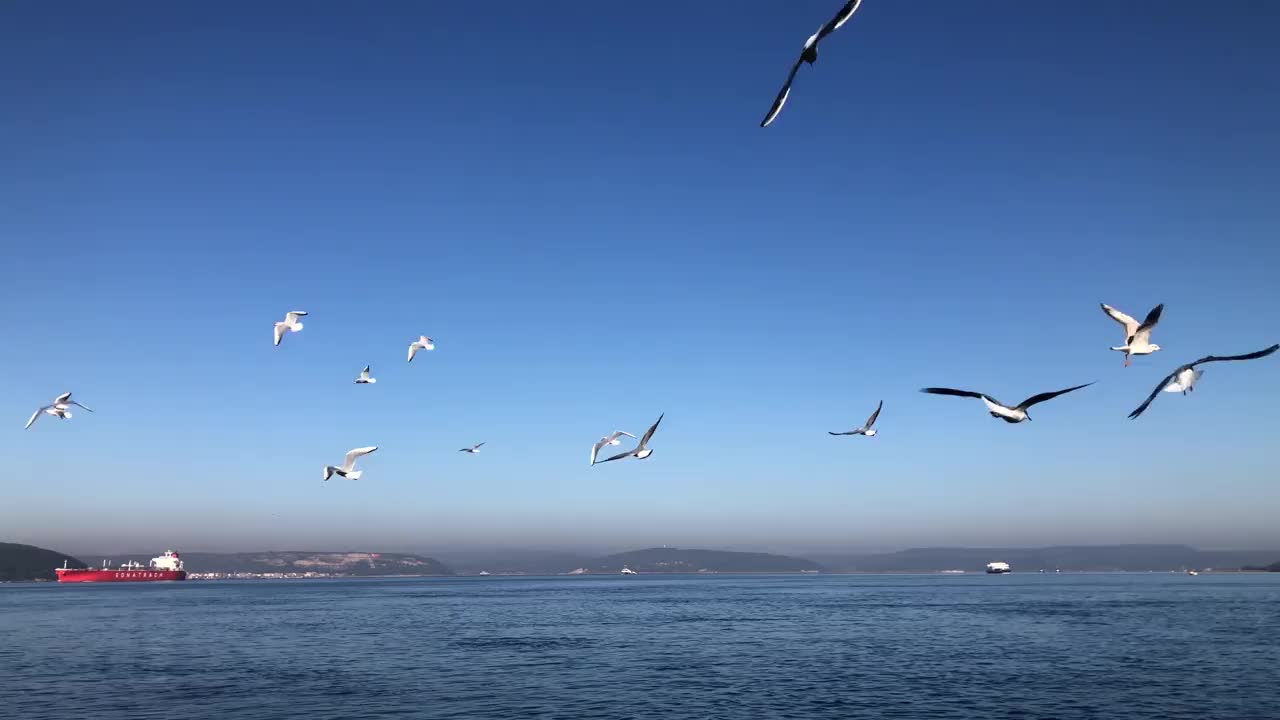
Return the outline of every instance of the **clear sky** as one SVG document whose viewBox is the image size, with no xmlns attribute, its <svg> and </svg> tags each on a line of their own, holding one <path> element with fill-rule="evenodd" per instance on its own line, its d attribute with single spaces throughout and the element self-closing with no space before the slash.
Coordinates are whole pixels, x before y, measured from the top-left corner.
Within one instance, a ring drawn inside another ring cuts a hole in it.
<svg viewBox="0 0 1280 720">
<path fill-rule="evenodd" d="M 1210 367 L 1194 396 L 1162 396 L 1139 421 L 1125 419 L 1164 373 L 1203 354 L 1248 352 L 1280 341 L 1280 44 L 1280 5 L 1252 2 L 1095 3 L 868 1 L 800 73 L 787 108 L 768 130 L 757 127 L 804 40 L 840 6 L 836 0 L 487 3 L 46 3 L 24 0 L 0 9 L 0 419 L 0 538 L 70 550 L 403 549 L 506 545 L 617 548 L 663 544 L 779 549 L 981 544 L 1185 542 L 1211 547 L 1280 546 L 1275 438 L 1280 425 L 1280 358 Z M 1034 422 L 1008 426 L 987 416 L 979 401 L 919 395 L 922 385 L 946 385 L 988 392 L 1006 401 L 1093 380 L 1097 385 L 1036 408 Z M 1104 301 L 1138 315 L 1164 301 L 1158 354 L 1122 367 L 1119 328 L 1100 312 Z M 650 460 L 588 467 L 589 445 L 615 427 L 638 434 L 665 411 Z M 363 444 L 379 444 L 360 481 L 321 481 L 321 467 Z M 67 389 L 97 412 L 21 428 L 31 411 Z M 310 311 L 305 330 L 273 349 L 270 326 L 292 308 Z M 859 424 L 882 398 L 881 434 L 874 439 L 827 436 Z M 406 365 L 406 345 L 423 332 L 438 339 L 438 350 Z M 379 384 L 351 383 L 368 362 Z M 481 455 L 455 452 L 485 440 Z"/>
</svg>

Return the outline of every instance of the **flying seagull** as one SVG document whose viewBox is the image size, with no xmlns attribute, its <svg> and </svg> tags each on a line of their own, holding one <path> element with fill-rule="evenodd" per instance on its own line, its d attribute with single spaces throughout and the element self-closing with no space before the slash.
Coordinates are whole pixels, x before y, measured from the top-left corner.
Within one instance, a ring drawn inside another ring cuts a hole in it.
<svg viewBox="0 0 1280 720">
<path fill-rule="evenodd" d="M 1151 354 L 1161 349 L 1159 345 L 1150 343 L 1151 333 L 1159 321 L 1164 305 L 1160 304 L 1150 311 L 1142 323 L 1138 323 L 1134 318 L 1102 302 L 1101 308 L 1110 317 L 1123 326 L 1126 338 L 1125 345 L 1110 347 L 1114 351 L 1125 352 L 1124 363 L 1127 368 L 1130 364 L 1130 356 Z"/>
<path fill-rule="evenodd" d="M 323 479 L 327 481 L 335 474 L 350 480 L 358 480 L 363 472 L 354 470 L 355 465 L 358 458 L 378 450 L 377 446 L 371 446 L 369 447 L 357 448 L 350 451 L 346 454 L 342 467 L 325 466 Z"/>
<path fill-rule="evenodd" d="M 883 401 L 880 401 L 878 407 L 867 420 L 863 426 L 847 432 L 834 432 L 828 431 L 829 435 L 837 436 L 860 435 L 864 435 L 870 437 L 874 436 L 878 433 L 873 427 L 883 406 Z"/>
<path fill-rule="evenodd" d="M 284 321 L 275 323 L 274 328 L 274 345 L 279 346 L 286 331 L 295 332 L 301 331 L 304 327 L 303 323 L 299 321 L 299 318 L 309 315 L 304 311 L 291 311 L 287 313 Z"/>
<path fill-rule="evenodd" d="M 795 77 L 802 63 L 813 64 L 817 58 L 817 46 L 820 41 L 843 25 L 850 18 L 860 5 L 862 0 L 848 0 L 838 13 L 807 40 L 798 59 L 794 63 L 785 82 L 767 114 L 761 123 L 761 128 L 766 127 L 773 122 L 782 109 L 788 98 Z"/>
<path fill-rule="evenodd" d="M 609 435 L 603 437 L 593 445 L 591 453 L 591 465 L 596 464 L 598 453 L 601 448 L 607 445 L 615 446 L 620 445 L 620 437 L 624 436 L 634 438 L 635 436 L 624 431 L 615 431 Z"/>
<path fill-rule="evenodd" d="M 355 381 L 356 384 L 372 384 L 377 382 L 376 378 L 371 377 L 371 367 L 367 365 L 361 372 Z"/>
<path fill-rule="evenodd" d="M 642 460 L 648 458 L 654 451 L 646 447 L 648 443 L 657 429 L 665 414 L 659 416 L 659 418 L 645 433 L 635 449 L 612 456 L 600 462 L 608 462 L 631 457 Z"/>
<path fill-rule="evenodd" d="M 419 350 L 426 350 L 430 351 L 435 349 L 434 340 L 424 335 L 417 340 L 411 343 L 408 349 L 408 362 L 412 362 L 415 356 Z"/>
<path fill-rule="evenodd" d="M 1130 413 L 1128 417 L 1134 419 L 1141 415 L 1156 398 L 1161 391 L 1186 393 L 1193 390 L 1195 384 L 1204 372 L 1195 368 L 1199 365 L 1212 362 L 1251 360 L 1268 356 L 1280 349 L 1280 343 L 1262 350 L 1247 354 L 1231 356 L 1217 356 L 1211 355 L 1181 366 L 1163 379 L 1140 406 Z"/>
<path fill-rule="evenodd" d="M 475 445 L 467 448 L 463 448 L 458 451 L 461 452 L 465 452 L 471 454 L 475 454 L 480 452 L 480 448 L 486 443 L 484 441 L 480 443 Z"/>
<path fill-rule="evenodd" d="M 74 405 L 90 412 L 94 411 L 80 403 L 71 399 L 72 393 L 68 392 L 57 396 L 51 404 L 38 408 L 32 415 L 24 426 L 24 430 L 30 428 L 42 413 L 61 419 L 68 419 L 73 416 L 69 411 L 69 406 Z"/>
<path fill-rule="evenodd" d="M 1093 382 L 1060 390 L 1033 395 L 1015 406 L 1008 406 L 988 395 L 982 393 L 946 388 L 929 387 L 921 389 L 924 393 L 978 398 L 982 400 L 987 407 L 991 416 L 1005 421 L 1009 423 L 1019 423 L 1023 421 L 1032 419 L 1027 411 L 1030 407 L 1070 392 L 1092 385 Z"/>
</svg>

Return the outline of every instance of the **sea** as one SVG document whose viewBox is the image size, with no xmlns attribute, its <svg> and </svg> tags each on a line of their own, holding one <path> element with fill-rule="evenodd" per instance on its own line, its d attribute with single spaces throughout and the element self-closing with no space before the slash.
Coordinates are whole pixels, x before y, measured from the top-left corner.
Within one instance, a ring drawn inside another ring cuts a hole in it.
<svg viewBox="0 0 1280 720">
<path fill-rule="evenodd" d="M 215 720 L 425 718 L 542 718 L 669 719 L 849 718 L 1280 719 L 1280 574 L 1014 574 L 1006 575 L 676 575 L 217 581 L 88 585 L 0 584 L 0 717 L 27 720 L 54 718 Z"/>
</svg>

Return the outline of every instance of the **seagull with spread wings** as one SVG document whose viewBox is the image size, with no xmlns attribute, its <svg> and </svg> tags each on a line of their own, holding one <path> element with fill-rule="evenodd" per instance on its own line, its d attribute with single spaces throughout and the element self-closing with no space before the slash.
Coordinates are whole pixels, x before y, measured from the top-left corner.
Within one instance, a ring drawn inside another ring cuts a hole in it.
<svg viewBox="0 0 1280 720">
<path fill-rule="evenodd" d="M 275 323 L 274 328 L 274 345 L 279 346 L 286 332 L 296 332 L 301 331 L 304 327 L 303 323 L 298 320 L 308 315 L 306 311 L 291 311 L 287 313 L 284 321 Z"/>
<path fill-rule="evenodd" d="M 353 382 L 356 384 L 373 384 L 377 382 L 377 380 L 371 376 L 371 366 L 367 365 L 360 373 L 356 380 Z"/>
<path fill-rule="evenodd" d="M 1185 395 L 1188 391 L 1194 391 L 1194 386 L 1204 372 L 1195 368 L 1200 365 L 1212 362 L 1253 360 L 1268 356 L 1280 349 L 1280 344 L 1276 344 L 1265 349 L 1247 354 L 1231 356 L 1217 356 L 1211 355 L 1181 366 L 1164 378 L 1160 382 L 1141 405 L 1129 414 L 1130 419 L 1136 418 L 1143 413 L 1162 391 L 1167 392 L 1180 392 Z"/>
<path fill-rule="evenodd" d="M 884 401 L 880 401 L 878 407 L 871 415 L 863 426 L 847 432 L 834 432 L 828 431 L 828 435 L 838 436 L 861 435 L 869 437 L 875 436 L 878 432 L 873 427 L 881 411 Z"/>
<path fill-rule="evenodd" d="M 762 129 L 772 123 L 781 111 L 789 96 L 794 79 L 802 63 L 813 64 L 817 58 L 817 46 L 819 42 L 843 25 L 851 17 L 861 4 L 862 0 L 848 0 L 837 14 L 806 40 L 800 55 L 793 65 L 786 80 L 769 111 L 761 123 Z"/>
<path fill-rule="evenodd" d="M 358 480 L 362 475 L 362 471 L 358 471 L 354 469 L 358 458 L 371 453 L 377 450 L 378 446 L 370 446 L 351 450 L 345 455 L 343 466 L 325 466 L 323 479 L 327 481 L 335 474 L 341 477 L 351 480 Z"/>
<path fill-rule="evenodd" d="M 71 404 L 90 412 L 94 411 L 80 403 L 71 399 L 72 393 L 68 392 L 57 396 L 53 402 L 48 405 L 40 407 L 32 414 L 23 429 L 29 429 L 43 413 L 61 419 L 69 419 L 73 415 L 68 411 Z"/>
<path fill-rule="evenodd" d="M 649 442 L 656 431 L 665 414 L 659 416 L 659 418 L 645 433 L 640 440 L 636 448 L 632 450 L 618 454 L 601 461 L 601 463 L 630 458 L 634 458 L 642 460 L 647 458 L 652 455 L 653 451 L 647 447 Z"/>
<path fill-rule="evenodd" d="M 636 436 L 624 431 L 615 431 L 609 435 L 601 438 L 592 447 L 590 459 L 590 465 L 596 464 L 599 451 L 606 445 L 613 446 L 620 445 L 622 436 L 633 438 Z"/>
<path fill-rule="evenodd" d="M 434 340 L 428 336 L 422 335 L 418 340 L 411 343 L 408 349 L 408 362 L 412 362 L 417 353 L 421 350 L 433 351 L 435 348 Z"/>
<path fill-rule="evenodd" d="M 459 452 L 464 452 L 470 454 L 476 454 L 480 452 L 480 449 L 486 442 L 482 442 L 475 445 L 465 448 L 459 449 Z"/>
<path fill-rule="evenodd" d="M 1132 317 L 1102 302 L 1101 307 L 1104 312 L 1124 328 L 1126 340 L 1124 346 L 1112 346 L 1110 350 L 1125 352 L 1124 363 L 1127 368 L 1130 364 L 1130 355 L 1144 355 L 1153 353 L 1161 349 L 1159 345 L 1150 342 L 1151 333 L 1159 321 L 1164 307 L 1163 303 L 1158 305 L 1150 311 L 1144 320 L 1140 323 Z"/>
<path fill-rule="evenodd" d="M 1070 392 L 1092 385 L 1093 382 L 1060 390 L 1033 395 L 1015 406 L 1009 406 L 1004 404 L 992 397 L 983 393 L 945 388 L 930 387 L 921 389 L 923 393 L 977 398 L 982 400 L 987 407 L 991 416 L 1003 420 L 1008 423 L 1018 423 L 1032 419 L 1027 412 L 1030 407 Z"/>
</svg>

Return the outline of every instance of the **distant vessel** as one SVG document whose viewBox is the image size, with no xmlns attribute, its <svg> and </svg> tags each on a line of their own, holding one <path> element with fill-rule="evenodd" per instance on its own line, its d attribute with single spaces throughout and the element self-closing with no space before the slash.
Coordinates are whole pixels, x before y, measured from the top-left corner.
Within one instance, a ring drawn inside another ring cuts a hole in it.
<svg viewBox="0 0 1280 720">
<path fill-rule="evenodd" d="M 625 565 L 621 571 L 621 574 L 628 575 L 633 575 L 638 574 Z"/>
<path fill-rule="evenodd" d="M 59 582 L 136 582 L 159 581 L 181 581 L 187 578 L 183 562 L 177 553 L 167 549 L 162 555 L 152 559 L 147 567 L 137 562 L 129 562 L 114 568 L 107 568 L 105 560 L 102 568 L 73 569 L 66 567 L 54 569 Z"/>
<path fill-rule="evenodd" d="M 1012 572 L 1009 564 L 1004 562 L 991 562 L 986 565 L 986 573 L 991 574 L 1004 574 Z"/>
<path fill-rule="evenodd" d="M 963 574 L 966 572 L 961 569 L 949 569 L 947 570 L 941 570 L 940 573 L 945 574 Z"/>
<path fill-rule="evenodd" d="M 491 574 L 487 571 L 481 570 L 478 574 L 478 575 L 483 576 L 487 576 Z"/>
<path fill-rule="evenodd" d="M 579 567 L 567 573 L 569 575 L 580 575 L 587 574 L 587 569 Z"/>
<path fill-rule="evenodd" d="M 1186 574 L 1192 576 L 1198 576 L 1199 574 L 1198 570 L 1193 569 L 1189 569 Z"/>
</svg>

